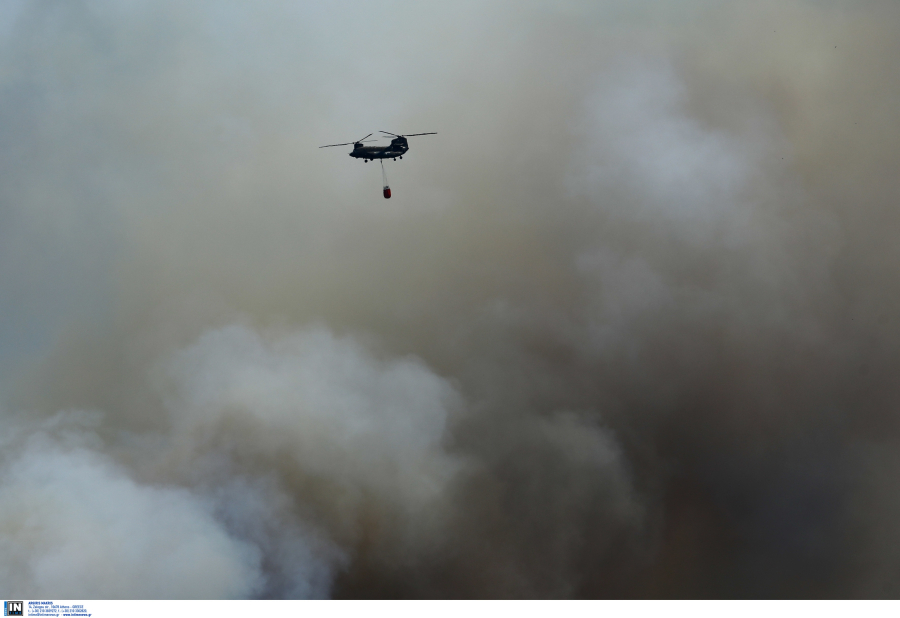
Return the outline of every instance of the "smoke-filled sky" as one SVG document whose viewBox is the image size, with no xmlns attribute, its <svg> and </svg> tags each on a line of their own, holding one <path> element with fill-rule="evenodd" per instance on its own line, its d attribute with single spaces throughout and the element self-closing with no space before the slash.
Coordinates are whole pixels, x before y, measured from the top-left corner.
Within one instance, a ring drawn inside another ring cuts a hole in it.
<svg viewBox="0 0 900 618">
<path fill-rule="evenodd" d="M 4 1 L 0 13 L 0 588 L 21 597 L 93 598 L 516 597 L 896 597 L 900 592 L 900 172 L 900 4 L 872 1 L 344 2 Z M 380 131 L 439 134 L 412 139 L 404 160 L 385 164 L 394 198 L 381 198 L 381 167 L 346 157 L 351 147 L 316 148 Z"/>
</svg>

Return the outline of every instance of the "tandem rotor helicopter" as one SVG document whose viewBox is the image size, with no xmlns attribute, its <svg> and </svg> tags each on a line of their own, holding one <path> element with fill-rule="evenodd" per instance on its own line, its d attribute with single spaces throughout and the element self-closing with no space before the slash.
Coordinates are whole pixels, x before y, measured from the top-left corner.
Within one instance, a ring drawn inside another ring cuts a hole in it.
<svg viewBox="0 0 900 618">
<path fill-rule="evenodd" d="M 366 162 L 377 159 L 381 161 L 383 181 L 383 194 L 385 199 L 389 199 L 391 194 L 383 164 L 383 160 L 389 158 L 394 160 L 401 159 L 409 149 L 407 138 L 412 136 L 433 135 L 437 132 L 399 135 L 384 131 L 379 132 L 394 136 L 389 145 L 385 146 L 362 146 L 372 133 L 354 142 L 326 145 L 318 148 L 353 145 L 353 149 L 348 155 L 355 158 L 361 158 Z"/>
</svg>

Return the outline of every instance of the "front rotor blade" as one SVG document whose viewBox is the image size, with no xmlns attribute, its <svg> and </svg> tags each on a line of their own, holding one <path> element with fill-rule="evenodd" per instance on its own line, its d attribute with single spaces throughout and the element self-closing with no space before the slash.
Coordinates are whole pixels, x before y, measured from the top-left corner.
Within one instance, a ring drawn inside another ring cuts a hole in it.
<svg viewBox="0 0 900 618">
<path fill-rule="evenodd" d="M 328 145 L 324 146 L 320 146 L 319 148 L 338 146 L 348 145 L 352 145 L 358 143 L 364 143 L 368 137 L 372 136 L 371 132 L 370 134 L 361 139 L 354 142 L 345 143 Z M 377 140 L 367 140 L 370 142 L 377 141 Z"/>
</svg>

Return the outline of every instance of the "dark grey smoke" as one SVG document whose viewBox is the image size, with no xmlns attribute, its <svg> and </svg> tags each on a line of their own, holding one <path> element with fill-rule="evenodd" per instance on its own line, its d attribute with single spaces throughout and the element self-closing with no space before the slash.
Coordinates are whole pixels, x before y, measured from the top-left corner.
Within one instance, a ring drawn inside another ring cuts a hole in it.
<svg viewBox="0 0 900 618">
<path fill-rule="evenodd" d="M 656 3 L 282 4 L 147 2 L 7 2 L 0 7 L 0 379 L 3 389 L 0 471 L 0 583 L 23 597 L 892 597 L 900 593 L 900 394 L 899 177 L 900 8 L 889 2 Z M 409 157 L 387 166 L 395 196 L 381 199 L 379 169 L 317 147 L 379 130 L 440 133 L 411 140 Z"/>
</svg>

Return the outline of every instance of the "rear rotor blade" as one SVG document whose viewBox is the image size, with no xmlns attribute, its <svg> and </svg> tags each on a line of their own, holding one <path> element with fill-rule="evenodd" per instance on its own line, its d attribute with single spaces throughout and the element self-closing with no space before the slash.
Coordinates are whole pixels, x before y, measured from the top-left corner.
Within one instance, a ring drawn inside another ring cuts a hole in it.
<svg viewBox="0 0 900 618">
<path fill-rule="evenodd" d="M 404 135 L 404 137 L 417 136 L 425 135 L 438 134 L 435 132 L 427 132 L 429 133 L 410 134 Z"/>
<path fill-rule="evenodd" d="M 394 135 L 396 137 L 402 137 L 402 136 L 385 131 L 384 132 L 383 130 L 379 132 L 385 133 L 390 135 Z"/>
</svg>

